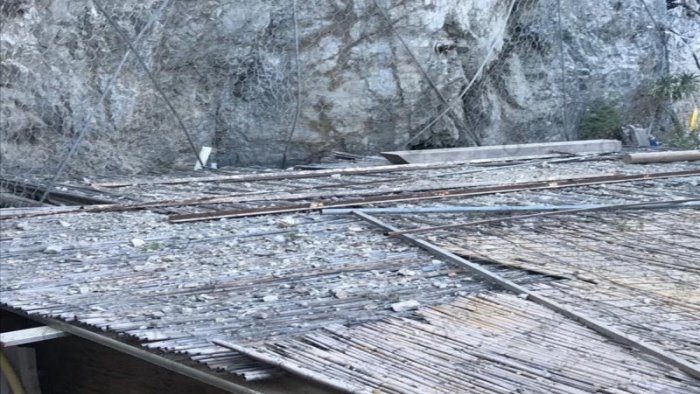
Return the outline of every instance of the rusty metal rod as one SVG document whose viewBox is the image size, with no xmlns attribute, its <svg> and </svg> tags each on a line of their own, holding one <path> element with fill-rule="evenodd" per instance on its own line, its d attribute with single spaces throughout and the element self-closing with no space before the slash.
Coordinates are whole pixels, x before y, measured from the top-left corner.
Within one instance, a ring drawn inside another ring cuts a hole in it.
<svg viewBox="0 0 700 394">
<path fill-rule="evenodd" d="M 392 214 L 396 215 L 411 214 L 450 213 L 489 213 L 502 214 L 520 212 L 541 212 L 558 211 L 582 209 L 601 209 L 615 207 L 608 205 L 534 205 L 518 206 L 512 205 L 510 206 L 450 206 L 428 207 L 400 207 L 378 208 L 352 208 L 324 209 L 320 212 L 324 215 L 344 215 L 351 214 L 356 211 L 363 212 L 369 214 Z M 679 207 L 676 201 L 672 203 L 666 204 L 655 204 L 646 206 L 639 206 L 619 207 L 615 209 L 662 209 Z M 689 202 L 681 205 L 684 208 L 700 206 L 700 204 Z"/>
<path fill-rule="evenodd" d="M 622 175 L 618 174 L 570 179 L 572 178 L 519 183 L 478 188 L 439 189 L 427 192 L 414 193 L 405 195 L 398 194 L 385 196 L 376 196 L 350 200 L 308 203 L 258 208 L 250 208 L 202 213 L 171 215 L 169 219 L 171 223 L 184 223 L 227 218 L 246 217 L 272 214 L 317 211 L 322 209 L 356 207 L 378 203 L 390 203 L 485 195 L 499 193 L 548 189 L 556 189 L 568 187 L 594 185 L 690 176 L 700 176 L 700 170 L 688 170 L 684 171 L 644 174 Z"/>
</svg>

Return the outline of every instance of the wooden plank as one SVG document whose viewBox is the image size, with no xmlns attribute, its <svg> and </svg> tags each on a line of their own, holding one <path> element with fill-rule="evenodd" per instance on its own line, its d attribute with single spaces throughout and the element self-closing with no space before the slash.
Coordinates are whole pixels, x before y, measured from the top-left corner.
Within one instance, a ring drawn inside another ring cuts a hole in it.
<svg viewBox="0 0 700 394">
<path fill-rule="evenodd" d="M 4 348 L 49 340 L 66 336 L 67 334 L 60 330 L 47 326 L 38 327 L 1 333 L 0 334 L 0 347 Z"/>
<path fill-rule="evenodd" d="M 579 154 L 584 153 L 610 153 L 619 152 L 622 147 L 621 142 L 617 140 L 588 140 L 584 141 L 571 141 L 525 144 L 499 145 L 491 146 L 456 148 L 420 150 L 384 152 L 380 153 L 393 164 L 441 163 L 455 161 L 468 162 L 472 160 L 478 160 L 511 157 L 516 158 L 522 156 L 545 155 L 555 153 Z"/>
</svg>

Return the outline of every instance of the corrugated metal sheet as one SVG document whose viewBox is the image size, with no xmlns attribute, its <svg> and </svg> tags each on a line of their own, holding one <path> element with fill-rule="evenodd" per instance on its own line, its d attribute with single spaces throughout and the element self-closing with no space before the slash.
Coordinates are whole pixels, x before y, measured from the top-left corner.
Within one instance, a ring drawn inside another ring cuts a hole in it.
<svg viewBox="0 0 700 394">
<path fill-rule="evenodd" d="M 303 215 L 174 226 L 158 215 L 141 213 L 108 214 L 33 218 L 3 229 L 3 236 L 12 239 L 3 242 L 2 279 L 2 303 L 25 312 L 55 317 L 138 338 L 148 348 L 186 354 L 203 363 L 254 379 L 268 377 L 272 369 L 210 343 L 213 337 L 227 337 L 243 343 L 298 334 L 331 324 L 356 324 L 392 315 L 411 315 L 411 311 L 396 313 L 390 304 L 405 300 L 415 300 L 422 304 L 435 304 L 448 301 L 458 295 L 481 291 L 490 287 L 422 251 L 386 237 L 356 218 Z M 502 269 L 504 275 L 522 283 L 549 279 L 510 269 Z"/>
<path fill-rule="evenodd" d="M 700 324 L 700 210 L 678 210 L 607 213 L 593 213 L 540 218 L 508 223 L 477 226 L 441 232 L 435 235 L 435 241 L 457 253 L 482 261 L 565 277 L 571 280 L 532 287 L 553 299 L 629 333 L 695 362 L 700 361 L 700 343 L 697 339 Z M 456 219 L 441 218 L 447 224 Z"/>
<path fill-rule="evenodd" d="M 390 318 L 354 327 L 334 326 L 306 334 L 300 338 L 266 342 L 257 346 L 256 351 L 286 360 L 302 370 L 316 373 L 349 386 L 359 393 L 512 393 L 516 392 L 543 393 L 681 393 L 700 392 L 700 384 L 692 378 L 676 373 L 648 358 L 609 342 L 595 333 L 549 310 L 511 295 L 489 294 L 476 297 L 461 298 L 448 305 L 426 308 L 421 311 L 423 321 L 401 318 Z"/>
<path fill-rule="evenodd" d="M 227 370 L 254 379 L 270 377 L 280 370 L 211 343 L 216 338 L 264 349 L 331 378 L 360 386 L 360 391 L 473 392 L 689 392 L 700 391 L 685 375 L 652 359 L 608 342 L 586 328 L 524 300 L 504 295 L 472 296 L 490 289 L 478 279 L 351 217 L 324 217 L 317 214 L 279 215 L 172 226 L 164 215 L 141 210 L 129 213 L 61 214 L 3 221 L 0 236 L 3 305 L 21 311 L 88 325 L 126 338 L 138 338 L 142 346 L 186 355 L 213 368 Z M 591 213 L 443 231 L 424 235 L 430 241 L 474 257 L 502 275 L 559 302 L 697 363 L 700 325 L 698 289 L 700 223 L 697 210 L 672 210 L 659 212 Z M 167 213 L 209 212 L 218 209 L 253 208 L 296 202 L 332 201 L 345 196 L 398 195 L 407 191 L 479 186 L 578 176 L 693 169 L 693 165 L 626 166 L 613 162 L 595 162 L 550 164 L 545 160 L 498 168 L 462 165 L 395 172 L 239 182 L 200 182 L 166 185 L 151 183 L 107 189 L 113 198 L 135 201 L 178 200 L 158 212 Z M 615 204 L 663 199 L 698 197 L 698 177 L 548 190 L 524 191 L 401 205 L 405 206 L 448 205 Z M 386 216 L 402 228 L 452 223 L 469 219 L 457 214 Z M 414 311 L 393 312 L 389 305 L 402 300 L 416 300 L 425 307 L 417 320 Z M 228 198 L 228 202 L 177 206 L 184 199 L 196 200 L 209 196 Z"/>
</svg>

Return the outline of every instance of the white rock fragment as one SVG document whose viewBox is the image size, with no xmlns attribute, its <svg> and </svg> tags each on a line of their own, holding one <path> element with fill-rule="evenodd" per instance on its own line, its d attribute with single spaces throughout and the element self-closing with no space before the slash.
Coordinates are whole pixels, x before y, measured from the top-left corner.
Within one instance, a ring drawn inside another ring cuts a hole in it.
<svg viewBox="0 0 700 394">
<path fill-rule="evenodd" d="M 409 300 L 407 301 L 400 302 L 392 304 L 391 305 L 391 309 L 395 312 L 403 312 L 412 310 L 416 310 L 420 307 L 420 303 L 418 301 L 414 300 Z"/>
<path fill-rule="evenodd" d="M 64 221 L 59 221 L 59 223 L 62 227 L 67 228 L 71 226 L 72 225 L 68 222 Z"/>
<path fill-rule="evenodd" d="M 262 298 L 263 302 L 274 302 L 278 300 L 278 296 L 274 295 L 267 295 L 263 297 Z"/>
<path fill-rule="evenodd" d="M 444 282 L 435 281 L 431 284 L 436 287 L 440 289 L 444 289 L 448 287 L 448 284 Z"/>
<path fill-rule="evenodd" d="M 180 310 L 181 313 L 184 314 L 192 314 L 193 310 L 192 308 L 186 307 L 181 307 Z"/>
<path fill-rule="evenodd" d="M 64 248 L 60 245 L 49 245 L 44 249 L 44 253 L 51 254 L 56 254 L 60 253 L 63 249 Z"/>
<path fill-rule="evenodd" d="M 286 228 L 284 227 L 289 227 L 293 226 L 297 224 L 297 220 L 290 216 L 291 217 L 285 217 L 278 221 L 278 226 L 281 227 Z"/>
<path fill-rule="evenodd" d="M 144 246 L 145 245 L 145 241 L 141 239 L 137 238 L 135 238 L 131 240 L 131 242 L 132 246 L 136 248 L 140 248 Z"/>
<path fill-rule="evenodd" d="M 403 268 L 398 271 L 398 273 L 399 275 L 404 276 L 415 276 L 417 272 L 409 269 Z"/>
<path fill-rule="evenodd" d="M 331 290 L 331 292 L 336 298 L 341 299 L 345 299 L 349 297 L 349 296 L 348 292 L 342 289 L 335 289 Z"/>
</svg>

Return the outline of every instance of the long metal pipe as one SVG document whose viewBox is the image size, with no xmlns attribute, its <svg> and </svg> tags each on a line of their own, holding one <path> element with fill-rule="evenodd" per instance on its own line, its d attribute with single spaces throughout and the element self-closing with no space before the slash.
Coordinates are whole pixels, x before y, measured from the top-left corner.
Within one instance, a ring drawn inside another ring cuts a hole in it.
<svg viewBox="0 0 700 394">
<path fill-rule="evenodd" d="M 22 314 L 27 317 L 46 325 L 84 339 L 110 348 L 172 371 L 226 391 L 231 393 L 240 394 L 262 394 L 259 392 L 217 376 L 169 359 L 157 355 L 142 349 L 70 324 L 57 320 L 40 316 Z"/>
<path fill-rule="evenodd" d="M 535 218 L 551 216 L 562 214 L 570 214 L 612 210 L 648 209 L 673 207 L 678 208 L 691 208 L 698 207 L 697 203 L 700 199 L 686 199 L 682 200 L 674 200 L 654 201 L 638 203 L 600 206 L 589 208 L 580 208 L 565 210 L 559 210 L 514 216 L 495 218 L 446 225 L 425 227 L 387 233 L 391 236 L 405 234 L 413 234 L 439 230 L 458 228 L 486 224 L 513 221 L 530 218 Z"/>
<path fill-rule="evenodd" d="M 694 170 L 645 174 L 622 175 L 618 174 L 588 177 L 559 179 L 490 186 L 477 188 L 469 187 L 431 189 L 427 191 L 404 194 L 374 194 L 361 198 L 350 200 L 321 201 L 309 203 L 258 208 L 249 208 L 201 213 L 171 215 L 169 218 L 171 223 L 183 223 L 208 220 L 286 213 L 318 211 L 322 208 L 346 208 L 381 203 L 392 203 L 476 196 L 519 191 L 545 190 L 636 181 L 694 176 L 700 175 L 700 170 Z M 224 201 L 209 200 L 209 203 L 219 203 Z"/>
<path fill-rule="evenodd" d="M 621 344 L 635 348 L 681 370 L 696 379 L 700 379 L 700 367 L 692 364 L 669 353 L 662 349 L 632 337 L 603 323 L 568 309 L 552 300 L 539 295 L 476 264 L 462 258 L 436 245 L 430 243 L 417 237 L 401 233 L 398 228 L 385 223 L 374 217 L 361 212 L 354 212 L 355 215 L 373 224 L 387 232 L 399 235 L 402 239 L 406 240 L 440 258 L 444 259 L 462 267 L 483 278 L 489 282 L 504 289 L 526 297 L 536 303 L 552 310 L 580 323 L 606 337 Z"/>
<path fill-rule="evenodd" d="M 324 209 L 320 212 L 325 215 L 346 215 L 355 212 L 362 212 L 368 214 L 413 214 L 436 213 L 500 213 L 523 212 L 539 212 L 581 209 L 602 209 L 607 207 L 614 208 L 614 205 L 530 205 L 526 206 L 465 206 L 431 207 L 366 208 L 354 209 L 350 208 L 346 209 Z M 699 202 L 694 202 L 683 204 L 659 204 L 644 206 L 621 207 L 620 210 L 647 209 L 656 209 L 696 207 L 700 206 Z"/>
<path fill-rule="evenodd" d="M 622 160 L 627 164 L 639 164 L 662 163 L 685 161 L 696 161 L 700 160 L 700 150 L 688 150 L 684 151 L 658 152 L 630 153 L 623 155 Z"/>
</svg>

